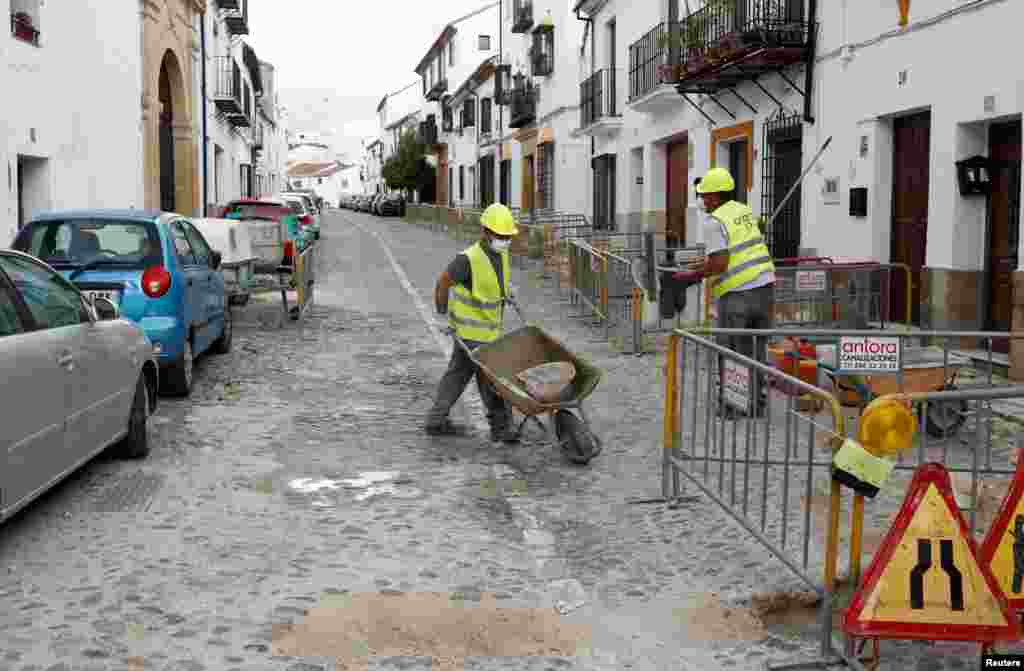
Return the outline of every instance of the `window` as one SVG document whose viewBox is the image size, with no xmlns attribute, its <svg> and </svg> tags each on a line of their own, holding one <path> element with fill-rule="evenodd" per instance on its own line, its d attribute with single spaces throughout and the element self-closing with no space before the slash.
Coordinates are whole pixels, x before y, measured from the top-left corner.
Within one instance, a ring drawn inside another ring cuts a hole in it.
<svg viewBox="0 0 1024 671">
<path fill-rule="evenodd" d="M 550 142 L 540 145 L 538 148 L 540 156 L 538 175 L 538 185 L 539 205 L 540 209 L 554 209 L 554 144 Z"/>
<path fill-rule="evenodd" d="M 210 249 L 203 237 L 190 223 L 183 223 L 186 235 L 194 254 L 197 264 L 202 265 L 209 265 L 210 261 Z M 231 227 L 231 233 L 234 233 L 234 227 Z"/>
<path fill-rule="evenodd" d="M 511 161 L 507 159 L 500 162 L 500 202 L 507 206 L 511 206 L 510 193 L 511 195 Z"/>
<path fill-rule="evenodd" d="M 553 73 L 554 59 L 554 29 L 550 27 L 542 27 L 535 30 L 533 34 L 533 42 L 530 52 L 533 76 L 548 76 Z"/>
<path fill-rule="evenodd" d="M 495 188 L 495 156 L 485 156 L 480 159 L 478 171 L 479 175 L 480 189 L 480 205 L 483 209 L 494 202 Z"/>
<path fill-rule="evenodd" d="M 178 260 L 184 265 L 196 265 L 196 261 L 194 256 L 184 228 L 181 221 L 177 221 L 171 224 L 171 229 L 174 245 Z"/>
<path fill-rule="evenodd" d="M 460 201 L 464 200 L 465 196 L 465 179 L 464 166 L 459 166 L 459 199 Z"/>
<path fill-rule="evenodd" d="M 611 230 L 615 228 L 615 214 L 616 210 L 615 195 L 616 173 L 616 154 L 605 154 L 595 157 L 592 161 L 594 184 L 593 192 L 594 200 L 593 208 L 595 229 Z"/>
<path fill-rule="evenodd" d="M 37 221 L 21 231 L 12 246 L 16 250 L 28 253 L 60 270 L 82 265 L 100 257 L 109 268 L 125 269 L 143 267 L 159 259 L 161 244 L 155 225 L 146 222 L 87 219 Z"/>
<path fill-rule="evenodd" d="M 490 51 L 491 47 L 491 39 L 489 35 L 480 35 L 478 39 L 479 39 L 479 51 Z"/>
<path fill-rule="evenodd" d="M 468 98 L 463 105 L 463 128 L 475 126 L 475 107 L 473 98 Z"/>
<path fill-rule="evenodd" d="M 240 191 L 243 198 L 249 198 L 253 197 L 252 192 L 252 184 L 251 182 L 252 166 L 245 164 L 240 165 Z"/>
<path fill-rule="evenodd" d="M 6 274 L 26 304 L 37 327 L 44 329 L 58 328 L 91 322 L 90 316 L 80 293 L 59 275 L 28 259 L 3 256 L 0 260 L 0 267 Z"/>
<path fill-rule="evenodd" d="M 489 98 L 483 98 L 480 102 L 480 124 L 479 128 L 481 133 L 492 133 L 492 120 L 493 116 L 492 111 L 492 100 Z"/>
</svg>

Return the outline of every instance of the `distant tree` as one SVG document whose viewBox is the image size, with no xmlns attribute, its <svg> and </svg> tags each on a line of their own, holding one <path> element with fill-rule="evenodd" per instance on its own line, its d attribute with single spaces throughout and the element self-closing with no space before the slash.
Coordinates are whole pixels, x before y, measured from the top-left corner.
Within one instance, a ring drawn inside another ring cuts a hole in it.
<svg viewBox="0 0 1024 671">
<path fill-rule="evenodd" d="M 410 129 L 402 135 L 396 153 L 385 162 L 382 170 L 382 174 L 389 188 L 399 190 L 406 193 L 419 190 L 423 186 L 426 176 L 425 171 L 429 171 L 429 166 L 425 159 L 425 145 L 419 141 L 415 132 Z"/>
</svg>

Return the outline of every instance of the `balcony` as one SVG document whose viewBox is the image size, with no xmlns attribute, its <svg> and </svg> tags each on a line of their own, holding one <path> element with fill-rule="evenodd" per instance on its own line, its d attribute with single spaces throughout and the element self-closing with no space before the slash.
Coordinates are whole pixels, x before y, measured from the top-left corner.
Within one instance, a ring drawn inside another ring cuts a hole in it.
<svg viewBox="0 0 1024 671">
<path fill-rule="evenodd" d="M 443 78 L 434 83 L 434 84 L 427 92 L 425 98 L 429 101 L 439 101 L 448 89 L 448 82 L 446 78 Z"/>
<path fill-rule="evenodd" d="M 549 76 L 553 73 L 554 63 L 552 54 L 536 48 L 531 48 L 530 53 L 530 59 L 532 67 L 532 74 L 536 77 L 544 77 Z"/>
<path fill-rule="evenodd" d="M 799 63 L 811 63 L 813 28 L 805 13 L 803 0 L 730 0 L 710 5 L 692 14 L 681 25 L 678 40 L 680 54 L 677 91 L 683 95 L 696 94 L 715 95 L 722 91 L 733 91 L 742 82 L 755 82 L 766 74 L 775 73 L 788 81 L 784 70 Z"/>
<path fill-rule="evenodd" d="M 526 33 L 534 26 L 533 9 L 533 0 L 513 0 L 513 18 L 512 33 Z"/>
<path fill-rule="evenodd" d="M 509 128 L 522 128 L 534 122 L 536 118 L 536 91 L 531 83 L 519 86 L 513 87 L 510 96 L 510 115 Z"/>
<path fill-rule="evenodd" d="M 450 133 L 454 131 L 453 113 L 450 107 L 446 107 L 442 116 L 442 133 Z"/>
<path fill-rule="evenodd" d="M 654 113 L 673 108 L 681 103 L 675 87 L 678 81 L 678 67 L 670 65 L 671 50 L 670 45 L 679 40 L 679 23 L 660 23 L 631 45 L 628 52 L 629 61 L 628 104 L 632 109 L 644 113 Z"/>
<path fill-rule="evenodd" d="M 614 135 L 620 131 L 623 125 L 621 100 L 623 96 L 623 79 L 619 69 L 609 69 L 598 70 L 580 85 L 580 104 L 581 116 L 579 134 L 586 135 Z"/>
<path fill-rule="evenodd" d="M 11 20 L 11 32 L 12 36 L 19 40 L 37 47 L 39 46 L 40 31 L 35 26 L 32 18 L 28 13 L 22 12 L 16 12 L 10 14 Z"/>
<path fill-rule="evenodd" d="M 264 146 L 264 127 L 262 123 L 256 122 L 252 128 L 252 146 L 254 150 L 261 150 Z"/>
<path fill-rule="evenodd" d="M 217 3 L 220 9 L 225 10 L 239 9 L 240 0 L 216 0 Z"/>
<path fill-rule="evenodd" d="M 215 57 L 213 72 L 215 80 L 211 96 L 218 111 L 230 119 L 236 116 L 244 116 L 243 95 L 243 83 L 240 68 L 233 58 L 225 56 Z"/>
<path fill-rule="evenodd" d="M 234 4 L 234 8 L 226 8 L 224 2 L 220 3 L 223 10 L 223 17 L 229 34 L 235 36 L 244 36 L 249 34 L 248 19 L 248 0 L 237 0 L 233 3 L 229 2 L 225 4 Z"/>
</svg>

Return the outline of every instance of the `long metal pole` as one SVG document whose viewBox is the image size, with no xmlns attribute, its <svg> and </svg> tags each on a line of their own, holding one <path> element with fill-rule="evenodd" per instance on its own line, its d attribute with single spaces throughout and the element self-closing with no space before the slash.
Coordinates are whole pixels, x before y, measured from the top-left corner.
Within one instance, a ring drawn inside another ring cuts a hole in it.
<svg viewBox="0 0 1024 671">
<path fill-rule="evenodd" d="M 828 147 L 833 139 L 831 135 L 824 143 L 807 167 L 774 211 L 766 225 L 766 229 L 770 230 L 772 224 L 797 189 Z"/>
</svg>

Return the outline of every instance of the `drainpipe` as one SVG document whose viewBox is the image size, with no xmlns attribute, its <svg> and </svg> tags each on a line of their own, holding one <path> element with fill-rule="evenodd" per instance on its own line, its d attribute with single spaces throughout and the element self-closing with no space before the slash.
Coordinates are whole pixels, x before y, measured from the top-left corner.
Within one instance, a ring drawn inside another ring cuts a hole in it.
<svg viewBox="0 0 1024 671">
<path fill-rule="evenodd" d="M 503 37 L 504 19 L 503 14 L 504 0 L 499 0 L 498 30 L 499 46 L 498 62 L 499 68 L 498 72 L 500 73 L 500 66 L 503 65 Z M 498 128 L 499 144 L 498 151 L 500 160 L 504 160 L 503 152 L 504 142 L 503 110 L 504 105 L 499 104 L 499 130 Z M 500 163 L 499 161 L 498 172 L 500 182 Z M 497 190 L 500 196 L 500 184 Z"/>
<path fill-rule="evenodd" d="M 588 24 L 588 34 L 590 35 L 591 57 L 591 74 L 593 74 L 595 66 L 595 53 L 594 44 L 596 35 L 595 30 L 594 20 L 591 16 L 581 17 L 579 6 L 575 10 L 575 18 Z M 591 135 L 591 156 L 592 158 L 596 150 L 596 145 L 595 138 Z"/>
<path fill-rule="evenodd" d="M 804 120 L 811 125 L 815 123 L 812 106 L 814 75 L 814 65 L 816 57 L 817 43 L 817 0 L 809 0 L 808 47 L 808 53 L 805 70 Z"/>
<path fill-rule="evenodd" d="M 208 216 L 209 190 L 208 167 L 208 126 L 207 72 L 206 29 L 206 13 L 200 16 L 201 60 L 201 94 L 202 116 L 202 128 L 203 142 L 202 146 L 203 174 L 203 198 L 202 211 L 204 217 Z"/>
</svg>

